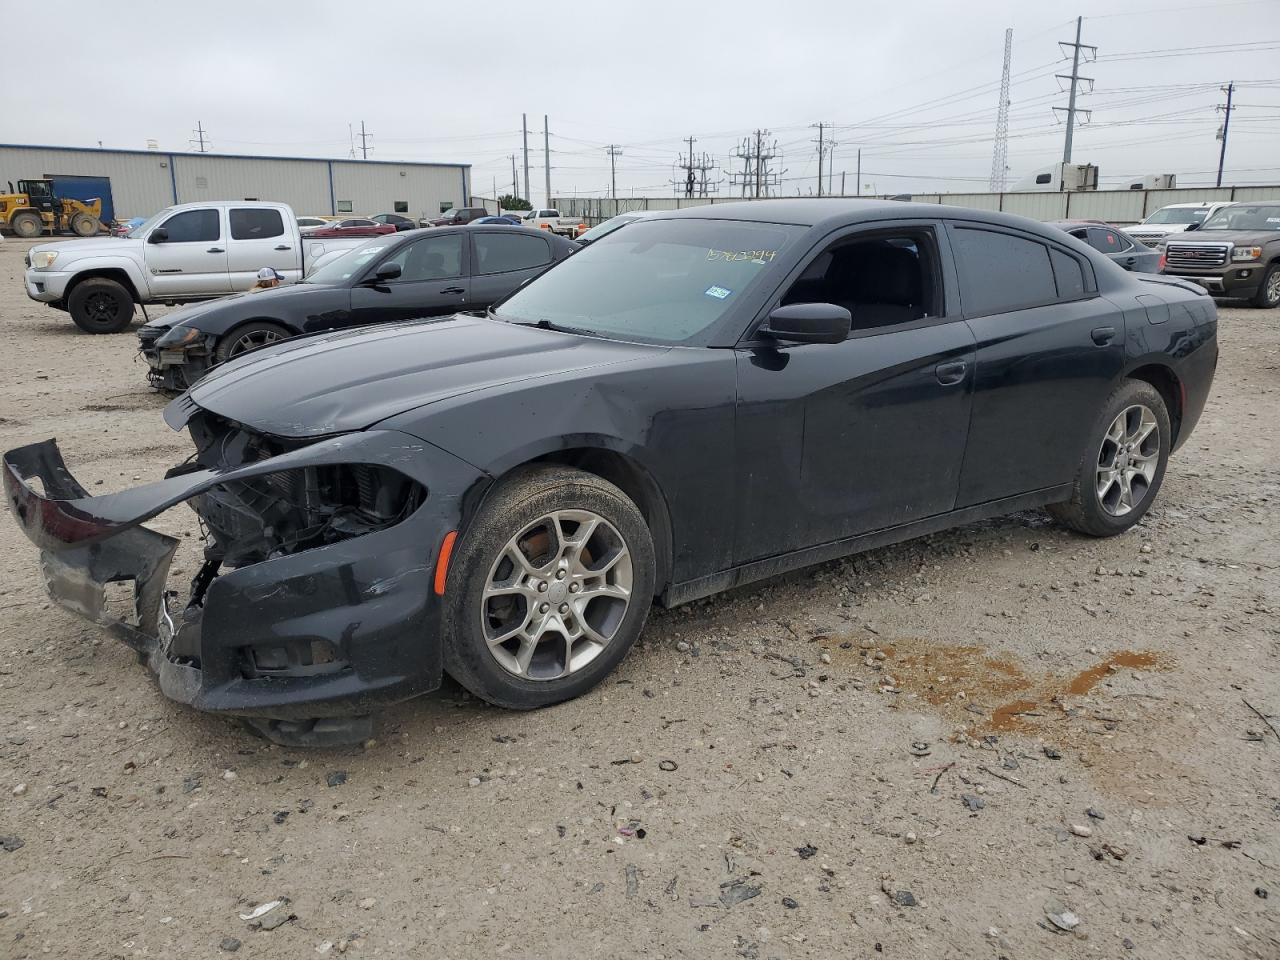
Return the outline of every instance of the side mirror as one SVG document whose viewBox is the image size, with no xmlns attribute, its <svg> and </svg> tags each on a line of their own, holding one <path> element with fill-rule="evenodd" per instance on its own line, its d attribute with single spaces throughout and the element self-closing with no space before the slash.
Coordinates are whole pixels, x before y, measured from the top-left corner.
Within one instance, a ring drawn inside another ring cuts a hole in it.
<svg viewBox="0 0 1280 960">
<path fill-rule="evenodd" d="M 1196 230 L 1200 228 L 1200 222 L 1193 222 L 1188 224 L 1184 232 L 1191 232 Z"/>
<path fill-rule="evenodd" d="M 152 231 L 148 237 L 148 243 L 155 244 L 165 243 L 168 239 L 168 234 L 166 229 L 162 227 L 158 227 Z"/>
<path fill-rule="evenodd" d="M 781 341 L 800 343 L 837 343 L 846 340 L 851 330 L 852 316 L 848 309 L 829 303 L 798 303 L 779 307 L 772 311 L 760 332 Z"/>
<path fill-rule="evenodd" d="M 376 270 L 372 278 L 372 282 L 379 283 L 397 279 L 402 275 L 402 268 L 400 264 L 392 262 L 388 262 L 380 265 Z"/>
</svg>

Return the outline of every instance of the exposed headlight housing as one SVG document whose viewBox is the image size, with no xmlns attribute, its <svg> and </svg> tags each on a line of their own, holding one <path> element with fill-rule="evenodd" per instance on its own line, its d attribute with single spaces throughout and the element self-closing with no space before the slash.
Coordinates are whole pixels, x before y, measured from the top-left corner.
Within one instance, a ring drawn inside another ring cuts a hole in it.
<svg viewBox="0 0 1280 960">
<path fill-rule="evenodd" d="M 166 333 L 158 338 L 155 345 L 159 348 L 166 349 L 185 348 L 198 342 L 205 336 L 198 328 L 178 325 L 173 327 Z"/>
<path fill-rule="evenodd" d="M 58 251 L 37 251 L 31 254 L 31 263 L 34 268 L 40 270 L 47 269 L 52 265 L 59 255 Z"/>
<path fill-rule="evenodd" d="M 1232 260 L 1235 262 L 1244 262 L 1255 261 L 1261 259 L 1263 249 L 1259 246 L 1250 246 L 1248 247 L 1234 247 L 1232 254 Z"/>
</svg>

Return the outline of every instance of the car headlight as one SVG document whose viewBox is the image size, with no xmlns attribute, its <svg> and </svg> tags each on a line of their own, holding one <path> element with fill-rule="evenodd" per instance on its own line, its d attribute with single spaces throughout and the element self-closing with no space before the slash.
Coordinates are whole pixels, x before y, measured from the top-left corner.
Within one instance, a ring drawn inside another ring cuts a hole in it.
<svg viewBox="0 0 1280 960">
<path fill-rule="evenodd" d="M 1262 255 L 1262 249 L 1259 245 L 1249 247 L 1235 247 L 1232 254 L 1232 260 L 1236 262 L 1243 262 L 1259 260 Z"/>
<path fill-rule="evenodd" d="M 34 268 L 39 270 L 48 269 L 58 257 L 59 253 L 55 251 L 38 251 L 31 254 L 31 263 Z"/>
<path fill-rule="evenodd" d="M 186 348 L 202 340 L 204 335 L 198 328 L 178 325 L 173 327 L 156 341 L 157 348 L 167 349 Z"/>
</svg>

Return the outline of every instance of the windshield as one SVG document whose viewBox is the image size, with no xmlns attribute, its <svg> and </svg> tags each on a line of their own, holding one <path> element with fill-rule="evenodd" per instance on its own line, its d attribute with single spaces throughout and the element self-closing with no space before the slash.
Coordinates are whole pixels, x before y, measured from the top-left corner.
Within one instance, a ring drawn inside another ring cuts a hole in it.
<svg viewBox="0 0 1280 960">
<path fill-rule="evenodd" d="M 586 231 L 578 237 L 579 241 L 588 243 L 598 240 L 625 225 L 641 218 L 639 214 L 623 214 L 609 219 Z"/>
<path fill-rule="evenodd" d="M 1280 205 L 1260 205 L 1236 204 L 1221 209 L 1204 222 L 1202 229 L 1207 230 L 1217 229 L 1243 231 L 1280 231 Z"/>
<path fill-rule="evenodd" d="M 785 248 L 804 232 L 804 228 L 779 225 L 692 219 L 644 220 L 589 246 L 507 298 L 494 313 L 498 319 L 529 324 L 542 322 L 600 336 L 633 341 L 673 344 L 688 342 L 710 328 L 768 274 Z"/>
<path fill-rule="evenodd" d="M 343 255 L 321 266 L 307 276 L 303 282 L 308 283 L 331 285 L 344 283 L 363 271 L 367 266 L 399 241 L 396 235 L 388 234 L 383 238 L 371 240 L 349 251 Z"/>
<path fill-rule="evenodd" d="M 1208 212 L 1207 208 L 1184 208 L 1166 207 L 1156 212 L 1142 222 L 1146 224 L 1184 224 L 1199 223 L 1206 219 Z"/>
<path fill-rule="evenodd" d="M 130 238 L 143 238 L 155 226 L 164 218 L 171 213 L 172 208 L 166 208 L 151 216 L 139 225 L 128 232 L 127 236 Z"/>
</svg>

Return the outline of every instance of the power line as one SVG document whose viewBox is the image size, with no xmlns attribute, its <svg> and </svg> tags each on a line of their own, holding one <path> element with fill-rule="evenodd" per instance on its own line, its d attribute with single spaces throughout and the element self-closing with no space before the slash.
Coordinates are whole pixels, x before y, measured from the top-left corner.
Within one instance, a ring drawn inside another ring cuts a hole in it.
<svg viewBox="0 0 1280 960">
<path fill-rule="evenodd" d="M 989 180 L 990 189 L 994 192 L 1003 192 L 1007 182 L 1008 162 L 1008 132 L 1010 97 L 1010 77 L 1013 28 L 1006 28 L 1005 36 L 1002 77 L 998 105 L 996 128 L 994 139 L 991 174 Z"/>
</svg>

